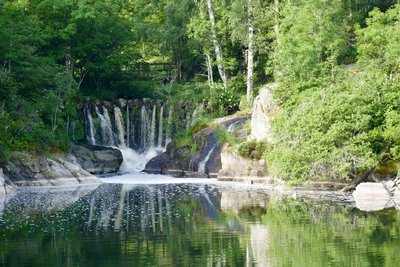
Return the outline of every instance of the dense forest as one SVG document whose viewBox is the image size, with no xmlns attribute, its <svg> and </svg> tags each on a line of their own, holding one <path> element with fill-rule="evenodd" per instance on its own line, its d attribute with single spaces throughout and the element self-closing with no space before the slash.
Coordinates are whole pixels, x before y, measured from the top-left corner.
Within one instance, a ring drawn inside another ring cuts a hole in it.
<svg viewBox="0 0 400 267">
<path fill-rule="evenodd" d="M 83 128 L 79 119 L 79 108 L 85 96 L 97 99 L 136 98 L 154 98 L 172 101 L 192 101 L 204 103 L 209 117 L 221 116 L 248 109 L 260 88 L 271 83 L 277 84 L 273 92 L 278 111 L 273 122 L 275 142 L 267 145 L 263 154 L 272 173 L 280 178 L 300 182 L 309 179 L 325 179 L 334 180 L 351 179 L 376 168 L 395 170 L 400 157 L 400 7 L 395 0 L 189 0 L 103 0 L 0 0 L 0 162 L 8 160 L 14 151 L 26 150 L 42 153 L 68 150 L 71 143 L 83 137 Z"/>
</svg>

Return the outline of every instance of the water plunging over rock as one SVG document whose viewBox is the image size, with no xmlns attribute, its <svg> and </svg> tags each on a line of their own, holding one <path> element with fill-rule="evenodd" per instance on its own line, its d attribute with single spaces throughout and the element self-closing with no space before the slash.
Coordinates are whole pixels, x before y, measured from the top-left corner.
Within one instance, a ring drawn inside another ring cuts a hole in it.
<svg viewBox="0 0 400 267">
<path fill-rule="evenodd" d="M 150 160 L 146 165 L 145 172 L 154 173 L 168 174 L 179 177 L 183 176 L 190 177 L 215 177 L 221 168 L 221 151 L 222 143 L 218 142 L 217 132 L 221 129 L 232 129 L 244 124 L 248 117 L 246 116 L 238 117 L 232 116 L 214 120 L 214 123 L 219 127 L 211 126 L 200 131 L 192 138 L 198 149 L 198 151 L 193 153 L 190 147 L 185 147 L 177 148 L 172 144 L 168 146 L 166 152 L 165 152 Z M 235 124 L 235 126 L 230 125 Z"/>
<path fill-rule="evenodd" d="M 170 127 L 164 127 L 164 112 L 165 104 L 160 101 L 145 99 L 143 101 L 118 99 L 120 100 L 113 102 L 104 101 L 100 102 L 89 101 L 84 106 L 83 113 L 85 117 L 85 126 L 87 141 L 91 144 L 96 144 L 108 147 L 115 147 L 121 150 L 124 160 L 120 168 L 121 172 L 141 171 L 149 160 L 154 157 L 163 152 L 170 139 Z M 172 119 L 168 119 L 169 123 Z"/>
</svg>

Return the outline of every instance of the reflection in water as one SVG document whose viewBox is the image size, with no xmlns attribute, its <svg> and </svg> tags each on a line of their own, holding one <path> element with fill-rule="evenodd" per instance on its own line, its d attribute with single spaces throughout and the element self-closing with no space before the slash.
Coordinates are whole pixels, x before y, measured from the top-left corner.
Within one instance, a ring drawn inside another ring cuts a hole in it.
<svg viewBox="0 0 400 267">
<path fill-rule="evenodd" d="M 131 185 L 103 184 L 97 188 L 93 187 L 46 189 L 33 189 L 22 191 L 5 203 L 3 213 L 0 219 L 0 266 L 232 266 L 394 266 L 398 253 L 400 229 L 400 215 L 394 210 L 387 210 L 377 213 L 365 213 L 338 203 L 327 203 L 271 197 L 263 191 L 248 187 L 236 188 L 220 185 L 193 184 Z"/>
</svg>

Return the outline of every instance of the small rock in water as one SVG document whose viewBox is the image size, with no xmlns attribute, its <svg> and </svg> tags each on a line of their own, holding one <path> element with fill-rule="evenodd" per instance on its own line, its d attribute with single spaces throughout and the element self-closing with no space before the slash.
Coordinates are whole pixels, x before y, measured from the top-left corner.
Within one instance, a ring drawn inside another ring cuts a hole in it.
<svg viewBox="0 0 400 267">
<path fill-rule="evenodd" d="M 353 196 L 355 200 L 357 208 L 364 211 L 375 211 L 391 207 L 395 204 L 391 200 L 390 194 L 386 188 L 382 183 L 362 183 L 357 186 L 355 192 L 354 190 Z"/>
</svg>

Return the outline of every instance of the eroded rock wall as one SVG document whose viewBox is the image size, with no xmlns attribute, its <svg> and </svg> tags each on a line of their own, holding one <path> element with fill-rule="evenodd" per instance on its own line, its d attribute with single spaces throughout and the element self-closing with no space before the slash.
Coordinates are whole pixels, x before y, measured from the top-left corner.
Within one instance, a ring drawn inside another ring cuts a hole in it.
<svg viewBox="0 0 400 267">
<path fill-rule="evenodd" d="M 276 111 L 276 105 L 273 98 L 272 91 L 277 85 L 273 84 L 263 88 L 259 91 L 259 95 L 254 99 L 251 121 L 251 133 L 248 139 L 255 139 L 258 141 L 264 141 L 273 142 L 272 128 L 271 124 L 271 120 L 274 115 Z"/>
</svg>

